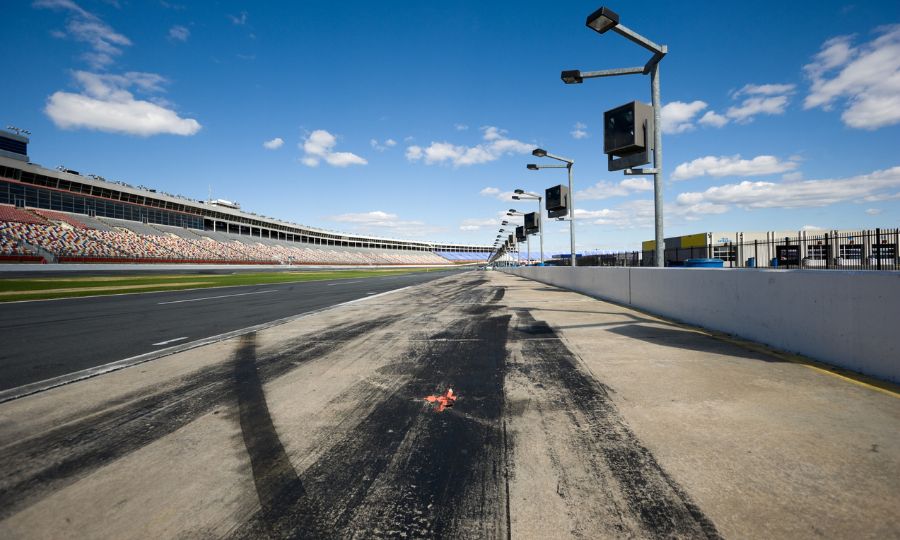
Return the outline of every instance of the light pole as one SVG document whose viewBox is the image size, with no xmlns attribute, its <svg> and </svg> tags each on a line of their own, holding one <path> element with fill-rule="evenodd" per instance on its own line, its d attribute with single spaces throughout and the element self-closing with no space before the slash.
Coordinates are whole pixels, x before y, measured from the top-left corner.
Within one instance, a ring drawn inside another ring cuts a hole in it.
<svg viewBox="0 0 900 540">
<path fill-rule="evenodd" d="M 581 84 L 584 79 L 636 74 L 651 75 L 651 96 L 654 120 L 653 169 L 625 169 L 625 175 L 652 175 L 654 179 L 655 233 L 655 243 L 654 266 L 664 267 L 663 195 L 662 174 L 661 109 L 659 70 L 659 63 L 668 52 L 667 45 L 658 45 L 619 23 L 619 15 L 606 7 L 602 7 L 587 17 L 586 26 L 601 34 L 611 30 L 653 53 L 651 59 L 642 67 L 623 68 L 589 72 L 583 72 L 579 70 L 567 70 L 561 72 L 561 79 L 566 84 Z"/>
<path fill-rule="evenodd" d="M 526 230 L 525 234 L 526 238 L 527 253 L 526 260 L 526 266 L 530 259 L 530 236 Z M 514 209 L 510 209 L 506 214 L 508 216 L 524 216 L 525 214 Z M 513 196 L 514 199 L 517 199 L 517 196 Z"/>
<path fill-rule="evenodd" d="M 527 164 L 527 169 L 532 170 L 537 170 L 549 168 L 566 168 L 568 173 L 568 178 L 569 198 L 567 208 L 570 218 L 570 241 L 571 267 L 577 266 L 576 260 L 575 243 L 575 212 L 572 168 L 574 164 L 574 160 L 554 155 L 541 148 L 535 148 L 532 153 L 535 157 L 545 157 L 564 162 L 566 165 L 547 165 Z"/>
<path fill-rule="evenodd" d="M 537 200 L 538 206 L 538 214 L 540 217 L 539 225 L 540 243 L 540 256 L 541 266 L 544 266 L 544 255 L 543 242 L 544 238 L 543 229 L 542 201 L 543 197 L 537 193 L 527 192 L 521 189 L 517 189 L 513 191 L 517 194 L 512 196 L 512 200 Z"/>
<path fill-rule="evenodd" d="M 513 234 L 515 234 L 515 230 L 513 228 L 512 230 L 504 228 L 508 223 L 509 222 L 504 221 L 499 231 L 501 234 L 512 231 Z M 518 242 L 516 242 L 515 250 L 517 254 L 517 260 L 520 261 L 520 255 L 518 247 Z"/>
</svg>

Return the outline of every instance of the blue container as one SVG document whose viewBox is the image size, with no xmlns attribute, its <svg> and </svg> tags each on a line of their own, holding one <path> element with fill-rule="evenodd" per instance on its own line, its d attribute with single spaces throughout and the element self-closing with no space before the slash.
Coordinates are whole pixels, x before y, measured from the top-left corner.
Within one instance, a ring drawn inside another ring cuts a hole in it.
<svg viewBox="0 0 900 540">
<path fill-rule="evenodd" d="M 708 259 L 689 259 L 684 262 L 684 267 L 695 268 L 724 268 L 724 260 L 720 259 Z"/>
<path fill-rule="evenodd" d="M 751 268 L 755 268 L 756 266 L 756 258 L 754 257 L 749 257 L 751 258 L 747 259 L 747 267 Z"/>
</svg>

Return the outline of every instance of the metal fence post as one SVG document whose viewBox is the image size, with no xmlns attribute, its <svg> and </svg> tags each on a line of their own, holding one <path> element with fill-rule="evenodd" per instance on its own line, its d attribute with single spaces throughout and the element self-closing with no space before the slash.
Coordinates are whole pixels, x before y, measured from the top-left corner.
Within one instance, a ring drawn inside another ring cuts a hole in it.
<svg viewBox="0 0 900 540">
<path fill-rule="evenodd" d="M 876 251 L 876 270 L 882 270 L 881 255 L 882 257 L 881 248 L 881 235 L 880 228 L 876 228 L 876 240 L 875 244 L 877 247 L 872 251 Z"/>
</svg>

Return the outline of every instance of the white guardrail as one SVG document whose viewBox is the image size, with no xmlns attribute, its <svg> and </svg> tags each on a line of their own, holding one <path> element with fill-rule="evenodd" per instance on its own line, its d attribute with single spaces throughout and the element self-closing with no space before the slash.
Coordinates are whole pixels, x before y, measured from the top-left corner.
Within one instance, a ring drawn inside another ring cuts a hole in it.
<svg viewBox="0 0 900 540">
<path fill-rule="evenodd" d="M 528 267 L 507 270 L 512 274 L 629 306 L 674 320 L 741 337 L 829 364 L 900 384 L 900 272 L 708 269 L 597 267 Z"/>
</svg>

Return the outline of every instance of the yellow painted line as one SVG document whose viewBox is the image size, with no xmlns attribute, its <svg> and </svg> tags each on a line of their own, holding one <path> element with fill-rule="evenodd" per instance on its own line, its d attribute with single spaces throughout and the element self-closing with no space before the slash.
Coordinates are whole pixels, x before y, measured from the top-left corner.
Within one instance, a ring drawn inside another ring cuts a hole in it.
<svg viewBox="0 0 900 540">
<path fill-rule="evenodd" d="M 764 345 L 723 334 L 720 335 L 701 328 L 698 332 L 743 348 L 778 358 L 787 362 L 794 363 L 823 374 L 829 375 L 896 398 L 900 398 L 900 386 L 889 382 L 875 379 L 859 373 L 815 361 L 799 355 L 776 350 Z"/>
</svg>

